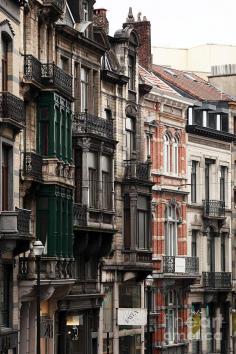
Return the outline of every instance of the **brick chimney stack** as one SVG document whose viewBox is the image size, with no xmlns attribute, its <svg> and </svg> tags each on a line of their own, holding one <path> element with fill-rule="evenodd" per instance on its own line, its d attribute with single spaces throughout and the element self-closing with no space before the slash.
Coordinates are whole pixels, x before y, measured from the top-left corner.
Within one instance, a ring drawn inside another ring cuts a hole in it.
<svg viewBox="0 0 236 354">
<path fill-rule="evenodd" d="M 129 12 L 126 21 L 127 22 L 123 24 L 123 28 L 127 26 L 129 26 L 133 27 L 136 31 L 139 37 L 140 45 L 138 51 L 139 61 L 140 65 L 146 69 L 147 70 L 151 70 L 152 61 L 151 46 L 151 23 L 147 19 L 145 15 L 142 20 L 141 17 L 141 13 L 138 13 L 137 20 L 136 22 L 132 12 L 132 8 L 129 8 Z"/>
<path fill-rule="evenodd" d="M 103 8 L 98 8 L 100 9 L 94 9 L 93 12 L 93 20 L 96 26 L 100 27 L 101 28 L 105 31 L 106 34 L 109 34 L 109 22 L 106 15 L 107 11 L 107 10 Z"/>
</svg>

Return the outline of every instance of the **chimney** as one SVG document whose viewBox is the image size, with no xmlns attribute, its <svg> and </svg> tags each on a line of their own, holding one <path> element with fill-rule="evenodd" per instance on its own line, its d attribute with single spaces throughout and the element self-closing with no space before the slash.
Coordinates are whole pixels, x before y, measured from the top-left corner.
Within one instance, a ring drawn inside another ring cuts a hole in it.
<svg viewBox="0 0 236 354">
<path fill-rule="evenodd" d="M 141 13 L 138 13 L 137 20 L 136 22 L 135 19 L 132 13 L 132 8 L 129 8 L 129 13 L 127 18 L 126 23 L 123 24 L 123 28 L 124 28 L 128 26 L 133 27 L 137 33 L 139 37 L 140 46 L 139 46 L 138 50 L 139 62 L 142 67 L 143 67 L 147 70 L 151 70 L 152 61 L 151 46 L 151 23 L 147 19 L 145 15 L 142 20 L 141 17 Z"/>
<path fill-rule="evenodd" d="M 103 8 L 98 8 L 100 9 L 94 9 L 93 12 L 93 21 L 96 26 L 101 28 L 106 32 L 104 33 L 109 34 L 109 22 L 106 15 L 107 11 L 107 10 Z"/>
</svg>

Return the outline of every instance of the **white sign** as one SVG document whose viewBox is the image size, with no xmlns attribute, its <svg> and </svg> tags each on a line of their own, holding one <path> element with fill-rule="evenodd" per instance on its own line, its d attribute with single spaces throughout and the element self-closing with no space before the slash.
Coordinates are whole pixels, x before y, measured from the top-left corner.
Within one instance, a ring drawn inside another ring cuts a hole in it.
<svg viewBox="0 0 236 354">
<path fill-rule="evenodd" d="M 185 258 L 180 257 L 176 257 L 175 260 L 175 273 L 185 273 Z"/>
<path fill-rule="evenodd" d="M 131 326 L 143 326 L 147 324 L 147 309 L 135 308 L 118 308 L 117 315 L 117 323 L 118 325 Z"/>
</svg>

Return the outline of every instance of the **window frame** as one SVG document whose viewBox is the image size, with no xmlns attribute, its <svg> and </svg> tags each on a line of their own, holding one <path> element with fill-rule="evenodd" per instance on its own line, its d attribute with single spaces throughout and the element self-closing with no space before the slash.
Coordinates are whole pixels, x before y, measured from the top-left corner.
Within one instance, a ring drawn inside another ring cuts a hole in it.
<svg viewBox="0 0 236 354">
<path fill-rule="evenodd" d="M 136 243 L 136 247 L 141 250 L 146 250 L 150 249 L 150 210 L 149 206 L 150 202 L 149 197 L 148 197 L 144 195 L 138 195 L 137 200 L 137 232 Z M 146 207 L 139 206 L 139 199 L 141 198 L 145 198 Z M 141 234 L 140 236 L 140 227 L 142 224 L 143 226 L 143 235 Z M 143 218 L 141 220 L 141 216 L 142 214 Z M 140 226 L 140 220 L 141 222 L 143 221 Z M 144 247 L 139 247 L 142 245 Z"/>
<path fill-rule="evenodd" d="M 178 254 L 178 224 L 179 220 L 178 215 L 177 205 L 173 204 L 169 204 L 166 206 L 165 217 L 166 221 L 165 222 L 165 252 L 166 256 L 177 256 Z"/>
<path fill-rule="evenodd" d="M 197 201 L 197 173 L 198 161 L 192 160 L 191 171 L 191 203 L 196 203 Z"/>
<path fill-rule="evenodd" d="M 163 138 L 163 170 L 165 174 L 170 173 L 171 159 L 171 151 L 170 153 L 171 145 L 170 136 L 167 134 L 165 134 Z"/>
</svg>

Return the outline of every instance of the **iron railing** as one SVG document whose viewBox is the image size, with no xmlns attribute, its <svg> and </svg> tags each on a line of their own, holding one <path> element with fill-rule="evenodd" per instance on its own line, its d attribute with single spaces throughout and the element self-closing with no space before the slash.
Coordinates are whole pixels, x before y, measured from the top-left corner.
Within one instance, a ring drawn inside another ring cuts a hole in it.
<svg viewBox="0 0 236 354">
<path fill-rule="evenodd" d="M 224 289 L 228 288 L 227 289 L 232 287 L 231 277 L 231 273 L 229 272 L 204 272 L 202 273 L 203 277 L 203 287 L 210 288 Z"/>
<path fill-rule="evenodd" d="M 167 256 L 163 256 L 163 273 L 177 273 L 194 274 L 199 273 L 199 258 L 197 257 L 185 257 Z M 183 267 L 178 267 L 178 259 L 183 259 L 184 261 Z"/>
<path fill-rule="evenodd" d="M 25 117 L 24 104 L 23 100 L 8 92 L 1 92 L 0 95 L 0 117 L 3 118 L 10 118 L 19 123 L 25 123 Z"/>
<path fill-rule="evenodd" d="M 204 214 L 205 217 L 214 218 L 218 218 L 225 217 L 225 203 L 224 201 L 214 200 L 203 200 Z"/>
<path fill-rule="evenodd" d="M 44 81 L 45 85 L 53 86 L 56 89 L 63 92 L 65 94 L 69 96 L 72 96 L 72 76 L 69 75 L 63 71 L 63 70 L 53 63 L 49 64 L 48 63 L 46 64 L 41 64 L 42 78 Z"/>
<path fill-rule="evenodd" d="M 31 81 L 41 85 L 43 85 L 42 74 L 41 62 L 32 55 L 25 55 L 24 62 L 24 77 L 26 81 Z"/>
<path fill-rule="evenodd" d="M 73 214 L 74 216 L 74 225 L 77 226 L 87 226 L 87 206 L 86 206 L 79 204 L 74 204 Z"/>
<path fill-rule="evenodd" d="M 125 179 L 136 179 L 143 180 L 147 181 L 150 180 L 150 176 L 151 164 L 149 161 L 145 162 L 141 162 L 135 159 L 130 159 L 132 160 L 126 160 L 124 161 L 125 169 Z"/>
<path fill-rule="evenodd" d="M 62 13 L 64 9 L 65 5 L 65 0 L 43 0 L 43 4 L 46 6 L 54 6 L 52 7 L 56 8 Z"/>
<path fill-rule="evenodd" d="M 85 133 L 92 134 L 111 139 L 113 139 L 113 124 L 112 120 L 104 119 L 91 114 L 86 112 L 82 113 L 79 113 L 75 114 L 73 122 L 73 132 L 74 134 L 81 133 Z"/>
<path fill-rule="evenodd" d="M 42 180 L 42 167 L 43 161 L 41 156 L 35 153 L 30 152 L 26 152 L 24 155 L 24 175 L 27 177 L 33 178 L 38 180 Z"/>
<path fill-rule="evenodd" d="M 19 233 L 23 233 L 28 234 L 30 233 L 30 225 L 31 211 L 26 209 L 15 208 L 18 213 L 17 218 L 17 229 Z"/>
<path fill-rule="evenodd" d="M 145 264 L 146 263 L 147 265 L 152 264 L 152 252 L 150 251 L 138 251 L 140 250 L 134 251 L 129 251 L 125 250 L 123 251 L 124 257 L 124 262 L 127 263 L 131 263 L 136 264 L 141 263 Z"/>
</svg>

